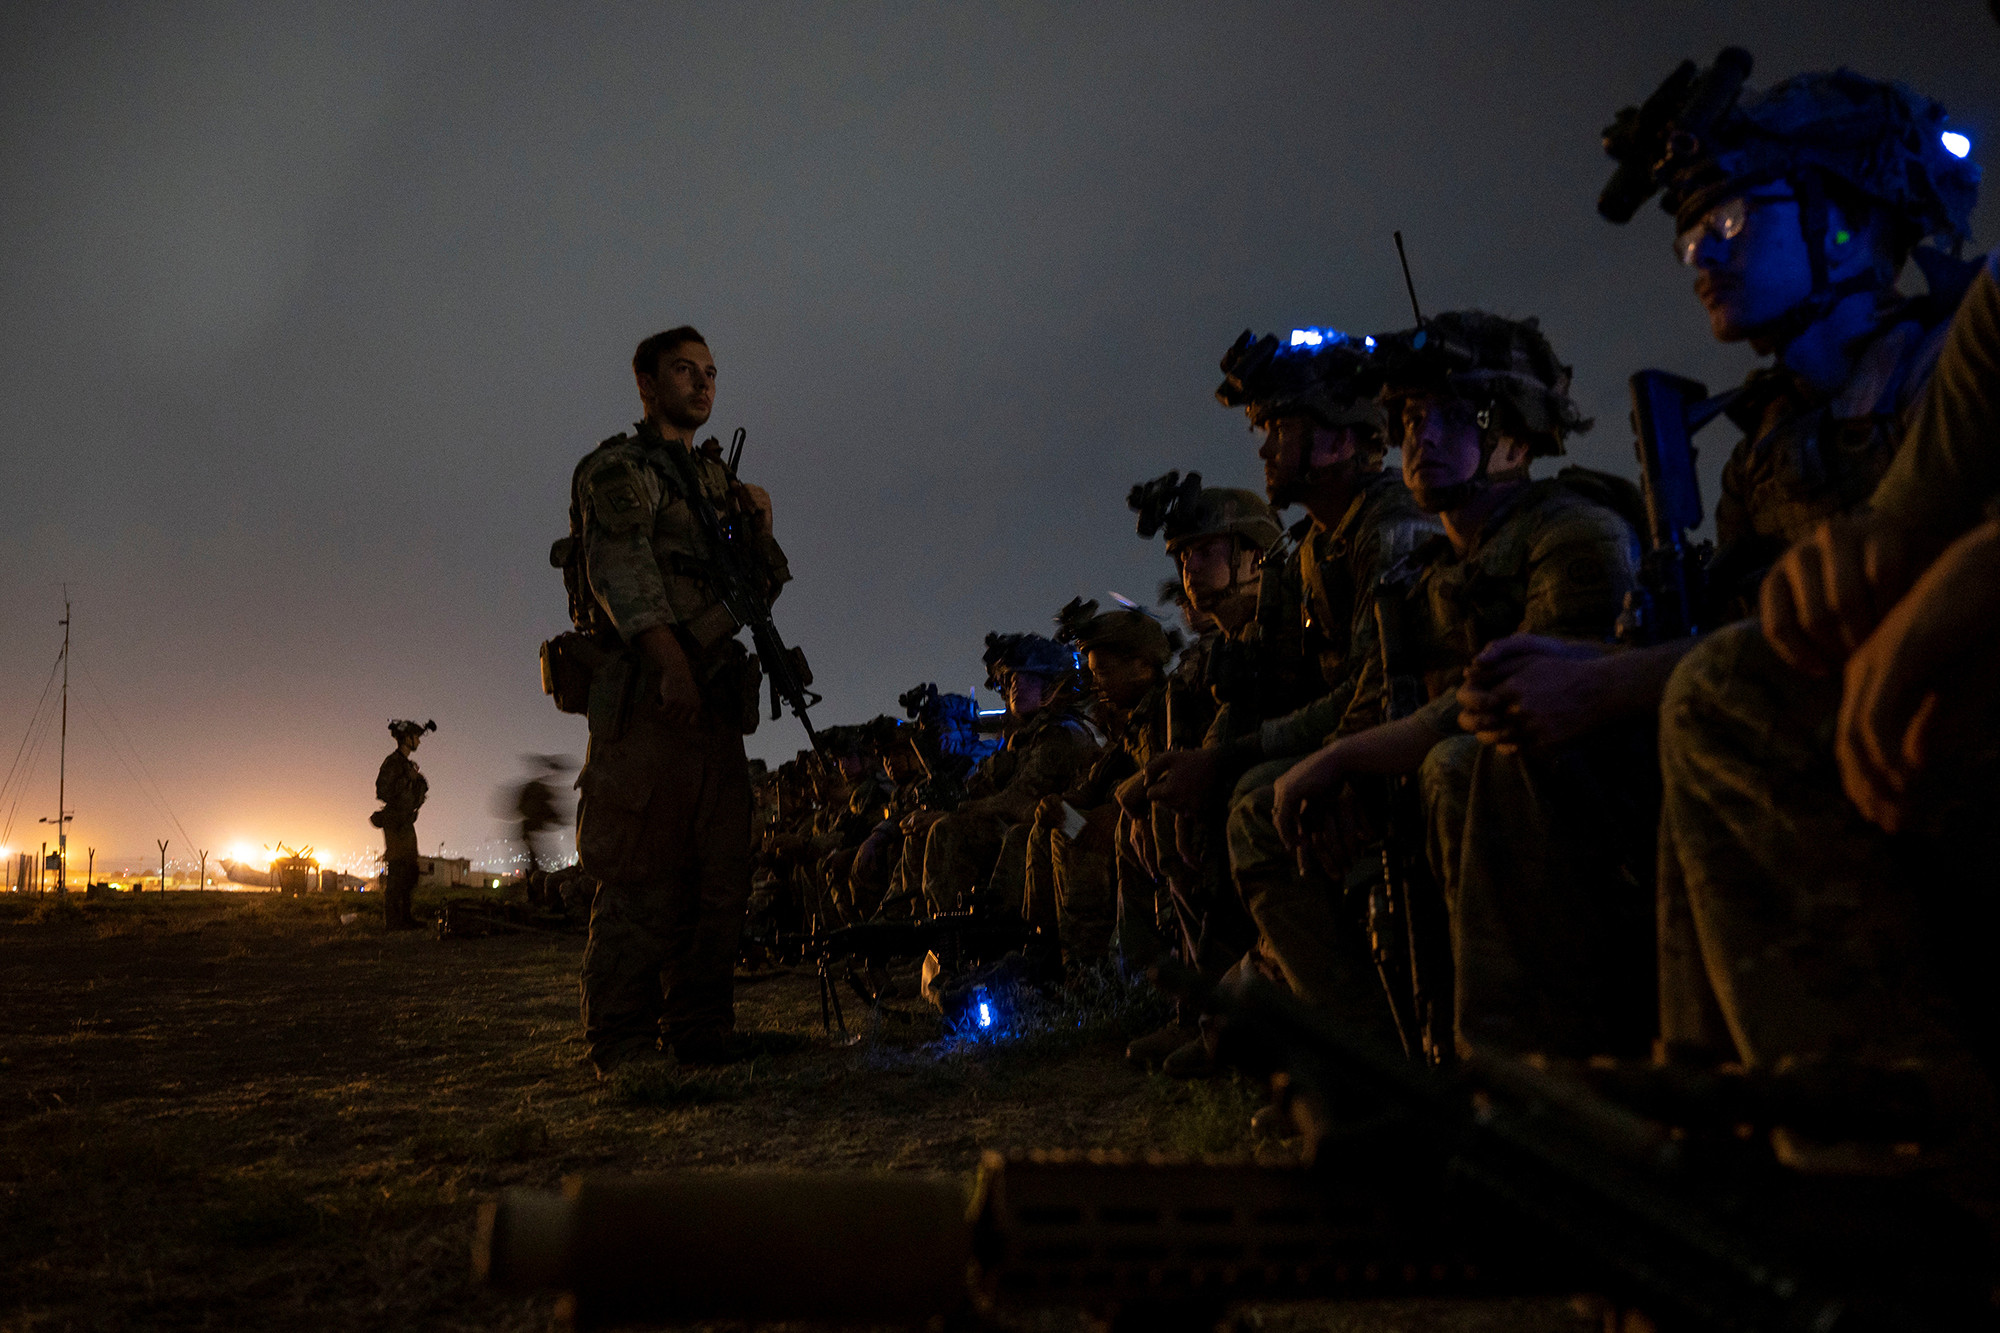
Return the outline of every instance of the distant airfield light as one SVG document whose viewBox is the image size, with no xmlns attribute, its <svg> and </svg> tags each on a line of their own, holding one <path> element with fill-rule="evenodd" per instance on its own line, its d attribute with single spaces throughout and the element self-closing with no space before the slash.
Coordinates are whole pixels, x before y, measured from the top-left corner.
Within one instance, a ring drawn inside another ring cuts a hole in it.
<svg viewBox="0 0 2000 1333">
<path fill-rule="evenodd" d="M 1955 131 L 1944 131 L 1939 137 L 1944 148 L 1955 157 L 1962 159 L 1969 155 L 1972 146 L 1969 136 Z"/>
</svg>

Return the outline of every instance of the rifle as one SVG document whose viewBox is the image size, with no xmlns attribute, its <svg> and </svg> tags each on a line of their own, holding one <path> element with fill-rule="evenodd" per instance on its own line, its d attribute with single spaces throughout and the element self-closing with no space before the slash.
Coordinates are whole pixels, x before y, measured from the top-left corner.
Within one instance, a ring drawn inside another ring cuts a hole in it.
<svg viewBox="0 0 2000 1333">
<path fill-rule="evenodd" d="M 1704 519 L 1692 436 L 1723 412 L 1735 395 L 1734 391 L 1710 398 L 1703 384 L 1659 370 L 1643 370 L 1630 377 L 1632 418 L 1648 527 L 1648 545 L 1640 566 L 1640 588 L 1630 595 L 1617 629 L 1620 641 L 1648 643 L 1703 633 L 1707 628 L 1706 572 L 1713 544 L 1692 542 L 1688 536 Z"/>
<path fill-rule="evenodd" d="M 749 629 L 769 687 L 772 720 L 781 717 L 781 703 L 789 707 L 805 729 L 815 750 L 821 743 L 807 711 L 823 699 L 810 689 L 812 674 L 802 651 L 785 645 L 773 621 L 763 574 L 733 513 L 727 520 L 718 512 L 700 484 L 698 471 L 691 459 L 682 464 L 676 457 L 688 502 L 703 531 L 714 558 L 708 576 L 719 601 L 737 623 Z M 747 433 L 741 426 L 733 434 L 730 456 L 723 460 L 718 442 L 712 438 L 702 444 L 701 453 L 721 463 L 734 484 Z"/>
<path fill-rule="evenodd" d="M 844 958 L 858 960 L 872 968 L 897 960 L 919 959 L 935 951 L 947 971 L 989 962 L 1026 947 L 1032 932 L 1019 916 L 958 911 L 919 919 L 869 921 L 818 933 L 792 944 L 801 958 L 815 961 L 819 980 L 823 1028 L 830 1033 L 836 1025 L 845 1034 L 844 1018 L 831 975 L 832 961 Z M 863 993 L 863 998 L 871 1001 L 876 997 Z"/>
<path fill-rule="evenodd" d="M 573 1178 L 561 1194 L 511 1189 L 481 1208 L 474 1269 L 488 1283 L 511 1290 L 567 1289 L 577 1328 L 629 1321 L 830 1319 L 915 1322 L 987 1305 L 1113 1309 L 1125 1328 L 1209 1328 L 1232 1300 L 1600 1294 L 1663 1328 L 1738 1333 L 1986 1328 L 1992 1323 L 1980 1227 L 1909 1180 L 1795 1175 L 1778 1164 L 1759 1120 L 1738 1127 L 1684 1113 L 1681 1132 L 1604 1098 L 1578 1077 L 1522 1061 L 1476 1055 L 1449 1071 L 1414 1064 L 1261 982 L 1220 994 L 1184 971 L 1173 983 L 1222 1019 L 1222 1054 L 1243 1069 L 1281 1074 L 1309 1148 L 1304 1165 L 1282 1167 L 1140 1160 L 1104 1152 L 987 1154 L 972 1189 L 948 1177 L 870 1173 L 684 1172 L 642 1178 Z M 1789 1102 L 1768 1073 L 1750 1095 L 1719 1098 L 1722 1116 L 1759 1115 Z M 1682 1113 L 1717 1102 L 1696 1075 Z M 1818 1128 L 1840 1134 L 1837 1096 Z M 1654 1084 L 1674 1084 L 1672 1071 L 1648 1071 Z"/>
<path fill-rule="evenodd" d="M 1454 982 L 1448 916 L 1425 863 L 1422 838 L 1409 835 L 1422 824 L 1421 803 L 1413 774 L 1389 779 L 1381 857 L 1381 874 L 1370 881 L 1365 909 L 1371 952 L 1406 1054 L 1438 1065 L 1450 1059 L 1453 1050 Z M 1414 713 L 1425 702 L 1422 682 L 1413 669 L 1412 637 L 1408 625 L 1410 586 L 1402 568 L 1386 573 L 1377 588 L 1374 603 L 1383 674 L 1384 721 L 1394 721 Z"/>
</svg>

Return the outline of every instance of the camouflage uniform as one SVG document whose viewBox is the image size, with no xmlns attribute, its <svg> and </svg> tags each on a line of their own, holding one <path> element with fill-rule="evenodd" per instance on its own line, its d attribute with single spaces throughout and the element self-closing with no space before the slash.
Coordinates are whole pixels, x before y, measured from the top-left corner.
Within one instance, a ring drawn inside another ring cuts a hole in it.
<svg viewBox="0 0 2000 1333">
<path fill-rule="evenodd" d="M 1992 1106 L 1968 1047 L 1993 1054 L 1986 956 L 1995 925 L 1992 894 L 1963 890 L 1992 880 L 1991 812 L 2000 797 L 2000 765 L 1989 750 L 1931 781 L 1937 807 L 1930 825 L 1894 838 L 1867 822 L 1844 795 L 1829 736 L 1841 699 L 1841 678 L 1805 678 L 1780 662 L 1753 623 L 1712 635 L 1676 669 L 1662 707 L 1661 744 L 1666 796 L 1662 827 L 1660 921 L 1662 1038 L 1671 1054 L 1765 1066 L 1789 1058 L 1834 1055 L 1881 1061 L 1919 1060 L 1940 1084 L 1940 1104 L 1962 1112 Z M 1877 514 L 1942 542 L 2000 513 L 2000 290 L 1990 259 L 1953 325 L 1909 435 L 1871 501 Z"/>
<path fill-rule="evenodd" d="M 419 848 L 414 827 L 417 813 L 427 797 L 428 785 L 416 762 L 399 747 L 382 760 L 375 786 L 376 797 L 383 807 L 375 818 L 385 835 L 384 909 L 386 927 L 392 930 L 412 928 L 415 924 L 412 912 L 413 891 L 418 877 Z"/>
<path fill-rule="evenodd" d="M 682 644 L 703 696 L 693 725 L 671 724 L 660 711 L 658 672 L 629 649 L 592 675 L 589 751 L 579 781 L 577 848 L 583 869 L 599 882 L 581 976 L 582 1012 L 591 1057 L 601 1071 L 665 1042 L 685 1059 L 709 1058 L 733 1029 L 732 974 L 749 893 L 751 792 L 742 736 L 756 704 L 747 656 L 733 637 L 739 627 L 714 595 L 706 573 L 711 552 L 687 497 L 695 484 L 725 513 L 733 504 L 729 474 L 718 458 L 683 447 L 643 422 L 634 435 L 608 440 L 579 465 L 573 485 L 583 525 L 584 566 L 595 601 L 626 645 L 651 628 L 670 627 Z M 783 554 L 766 533 L 756 542 L 772 595 L 790 578 Z"/>
<path fill-rule="evenodd" d="M 1422 569 L 1410 591 L 1425 629 L 1419 667 L 1434 698 L 1419 712 L 1443 738 L 1420 770 L 1429 862 L 1450 911 L 1455 980 L 1455 1034 L 1459 1043 L 1587 1054 L 1642 1046 L 1651 1036 L 1649 869 L 1654 797 L 1647 726 L 1626 726 L 1556 750 L 1504 752 L 1458 730 L 1458 675 L 1486 644 L 1514 633 L 1608 641 L 1627 593 L 1636 587 L 1636 536 L 1625 518 L 1574 487 L 1565 476 L 1527 484 L 1506 501 L 1462 560 L 1442 538 L 1417 558 Z"/>
<path fill-rule="evenodd" d="M 1232 743 L 1258 760 L 1236 783 L 1226 826 L 1230 863 L 1236 889 L 1293 990 L 1315 1003 L 1336 1007 L 1353 1015 L 1376 1014 L 1382 1001 L 1351 913 L 1344 911 L 1329 885 L 1301 873 L 1297 856 L 1281 844 L 1274 823 L 1274 783 L 1298 761 L 1330 739 L 1383 721 L 1383 693 L 1375 599 L 1382 577 L 1441 531 L 1436 520 L 1418 511 L 1400 477 L 1384 472 L 1369 479 L 1336 525 L 1327 530 L 1315 522 L 1302 537 L 1285 579 L 1298 587 L 1298 627 L 1291 634 L 1316 660 L 1325 694 L 1289 714 L 1263 721 L 1256 730 Z"/>
</svg>

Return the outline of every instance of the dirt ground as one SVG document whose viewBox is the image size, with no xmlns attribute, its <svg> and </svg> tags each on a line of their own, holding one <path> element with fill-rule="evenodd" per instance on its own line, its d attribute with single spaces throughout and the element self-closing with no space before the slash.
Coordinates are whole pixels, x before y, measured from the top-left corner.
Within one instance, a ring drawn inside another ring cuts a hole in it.
<svg viewBox="0 0 2000 1333">
<path fill-rule="evenodd" d="M 851 1044 L 823 1035 L 814 979 L 782 970 L 739 980 L 739 1027 L 767 1036 L 768 1054 L 713 1075 L 600 1085 L 583 1059 L 575 1002 L 580 937 L 526 933 L 440 942 L 427 931 L 386 935 L 365 899 L 181 893 L 69 902 L 0 900 L 0 1329 L 266 1328 L 544 1330 L 554 1324 L 554 1301 L 501 1296 L 471 1283 L 469 1261 L 476 1203 L 509 1184 L 552 1187 L 570 1173 L 748 1165 L 971 1172 L 982 1149 L 1035 1146 L 1214 1152 L 1243 1150 L 1253 1090 L 1230 1080 L 1183 1085 L 1124 1066 L 1117 1029 L 1148 1017 L 1130 998 L 1105 1002 L 1068 1040 L 1030 1040 L 1021 1047 L 942 1045 L 937 1017 L 908 1002 L 873 1024 L 850 997 Z M 1237 1328 L 1476 1333 L 1585 1327 L 1562 1303 L 1397 1303 L 1236 1310 Z M 999 1327 L 1084 1327 L 1084 1320 L 1041 1318 Z"/>
</svg>

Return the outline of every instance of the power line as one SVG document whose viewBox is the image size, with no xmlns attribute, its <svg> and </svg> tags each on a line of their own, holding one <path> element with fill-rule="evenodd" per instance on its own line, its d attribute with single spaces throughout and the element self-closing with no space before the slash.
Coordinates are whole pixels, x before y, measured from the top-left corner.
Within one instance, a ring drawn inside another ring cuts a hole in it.
<svg viewBox="0 0 2000 1333">
<path fill-rule="evenodd" d="M 144 774 L 145 782 L 141 783 L 132 773 L 130 764 L 126 764 L 127 773 L 167 817 L 190 849 L 196 845 L 179 820 L 166 798 L 164 791 L 150 773 L 137 746 L 131 740 L 109 699 L 87 666 L 79 660 L 78 669 L 111 718 L 140 773 Z M 113 744 L 113 752 L 124 765 L 125 759 Z M 93 715 L 93 723 L 103 736 L 102 728 Z M 147 791 L 146 783 L 151 785 L 151 792 Z M 107 745 L 112 743 L 107 735 Z"/>
<path fill-rule="evenodd" d="M 13 785 L 32 735 L 41 719 L 61 664 L 61 652 L 53 664 L 43 691 L 31 716 L 28 726 L 5 781 L 0 783 L 0 801 L 5 801 L 5 794 Z M 27 781 L 24 774 L 21 781 Z"/>
<path fill-rule="evenodd" d="M 4 825 L 0 825 L 0 842 L 9 842 L 18 817 L 19 807 L 34 773 L 37 761 L 56 722 L 56 710 L 46 706 L 48 694 L 45 689 L 43 704 L 38 706 L 37 712 L 31 720 L 29 734 L 24 740 L 25 757 L 17 755 L 18 782 L 10 774 L 10 782 L 14 783 L 13 794 Z M 62 663 L 59 655 L 58 666 Z"/>
</svg>

